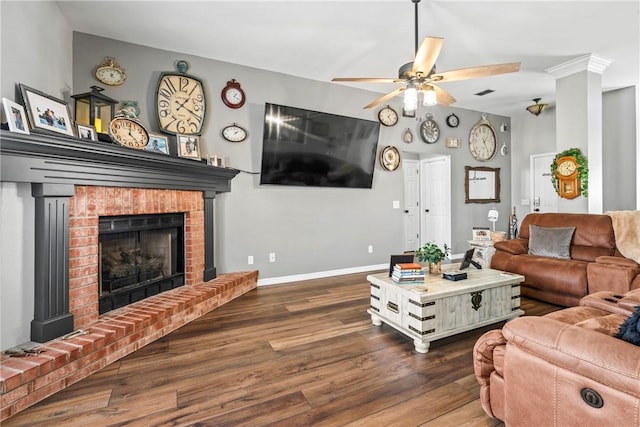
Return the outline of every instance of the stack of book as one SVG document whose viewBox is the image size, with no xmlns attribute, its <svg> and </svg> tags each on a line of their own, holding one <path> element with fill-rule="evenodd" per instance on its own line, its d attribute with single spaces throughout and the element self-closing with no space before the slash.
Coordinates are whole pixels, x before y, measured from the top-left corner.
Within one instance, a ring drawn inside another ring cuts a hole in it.
<svg viewBox="0 0 640 427">
<path fill-rule="evenodd" d="M 399 263 L 395 265 L 392 274 L 392 279 L 397 283 L 405 284 L 416 283 L 423 283 L 425 278 L 425 273 L 422 269 L 421 265 L 417 263 Z"/>
</svg>

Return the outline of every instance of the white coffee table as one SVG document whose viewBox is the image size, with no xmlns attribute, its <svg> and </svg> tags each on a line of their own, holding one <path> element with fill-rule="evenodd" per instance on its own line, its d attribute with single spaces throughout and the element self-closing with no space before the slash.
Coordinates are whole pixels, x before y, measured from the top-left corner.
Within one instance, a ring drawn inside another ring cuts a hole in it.
<svg viewBox="0 0 640 427">
<path fill-rule="evenodd" d="M 397 284 L 385 273 L 368 275 L 366 279 L 370 282 L 371 296 L 370 308 L 366 311 L 371 315 L 373 325 L 379 326 L 384 323 L 412 338 L 417 352 L 427 353 L 431 342 L 435 340 L 494 323 L 518 317 L 525 313 L 520 308 L 520 284 L 525 278 L 521 275 L 490 269 L 477 270 L 472 267 L 466 270 L 468 279 L 453 281 L 443 279 L 441 275 L 427 275 L 424 282 L 419 284 Z M 460 265 L 453 264 L 443 267 L 443 271 L 454 270 Z"/>
</svg>

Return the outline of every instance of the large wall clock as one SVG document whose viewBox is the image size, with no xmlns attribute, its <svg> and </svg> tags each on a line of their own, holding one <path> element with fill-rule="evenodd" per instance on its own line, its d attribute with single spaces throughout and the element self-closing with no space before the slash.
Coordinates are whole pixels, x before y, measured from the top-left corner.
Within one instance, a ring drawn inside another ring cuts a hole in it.
<svg viewBox="0 0 640 427">
<path fill-rule="evenodd" d="M 497 138 L 496 133 L 491 124 L 487 119 L 484 113 L 481 120 L 470 130 L 469 144 L 470 152 L 475 159 L 481 161 L 487 161 L 493 158 L 496 153 L 497 147 Z"/>
<path fill-rule="evenodd" d="M 155 94 L 155 100 L 156 114 L 160 131 L 167 134 L 200 135 L 204 125 L 207 108 L 206 96 L 204 90 L 204 85 L 200 79 L 186 73 L 189 65 L 184 61 L 179 61 L 176 65 L 177 72 L 163 72 L 159 79 Z"/>
</svg>

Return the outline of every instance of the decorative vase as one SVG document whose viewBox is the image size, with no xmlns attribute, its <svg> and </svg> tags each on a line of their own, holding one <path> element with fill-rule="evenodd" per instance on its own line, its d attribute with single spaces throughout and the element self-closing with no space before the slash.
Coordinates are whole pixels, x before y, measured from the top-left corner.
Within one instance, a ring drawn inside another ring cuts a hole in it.
<svg viewBox="0 0 640 427">
<path fill-rule="evenodd" d="M 436 263 L 429 262 L 429 273 L 432 274 L 440 274 L 441 272 L 441 261 L 440 261 Z"/>
</svg>

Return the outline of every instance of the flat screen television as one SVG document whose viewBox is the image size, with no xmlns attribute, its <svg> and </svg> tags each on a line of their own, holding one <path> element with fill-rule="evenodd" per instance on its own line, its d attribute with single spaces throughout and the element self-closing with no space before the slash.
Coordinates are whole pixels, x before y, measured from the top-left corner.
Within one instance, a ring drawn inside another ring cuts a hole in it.
<svg viewBox="0 0 640 427">
<path fill-rule="evenodd" d="M 372 188 L 379 131 L 379 122 L 267 103 L 265 109 L 260 184 L 269 184 L 298 186 Z"/>
</svg>

